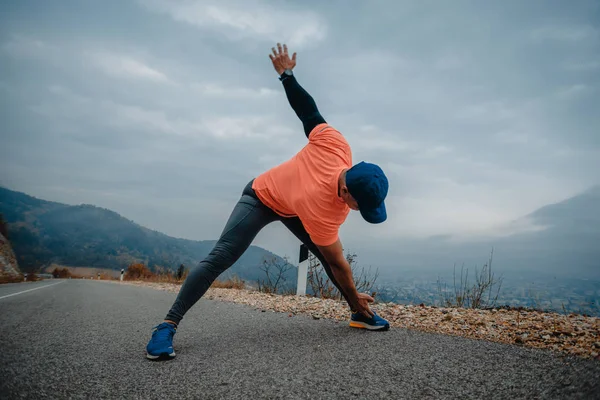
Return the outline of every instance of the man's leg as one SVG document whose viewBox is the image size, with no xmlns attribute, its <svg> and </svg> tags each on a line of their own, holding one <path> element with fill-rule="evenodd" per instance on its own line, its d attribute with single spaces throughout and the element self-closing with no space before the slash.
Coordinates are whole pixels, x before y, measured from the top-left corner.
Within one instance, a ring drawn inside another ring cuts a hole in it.
<svg viewBox="0 0 600 400">
<path fill-rule="evenodd" d="M 205 293 L 216 278 L 238 260 L 241 255 L 245 252 L 261 229 L 270 223 L 278 219 L 277 215 L 263 204 L 252 194 L 251 182 L 244 190 L 241 198 L 234 208 L 218 241 L 208 256 L 195 267 L 187 277 L 172 307 L 164 320 L 179 324 L 185 314 Z"/>
<path fill-rule="evenodd" d="M 310 236 L 303 225 L 300 219 L 296 217 L 291 218 L 281 218 L 282 223 L 309 249 L 309 251 L 313 253 L 321 263 L 326 273 L 331 281 L 343 296 L 350 307 L 350 304 L 346 295 L 343 291 L 335 278 L 327 261 L 317 247 L 310 238 Z"/>
</svg>

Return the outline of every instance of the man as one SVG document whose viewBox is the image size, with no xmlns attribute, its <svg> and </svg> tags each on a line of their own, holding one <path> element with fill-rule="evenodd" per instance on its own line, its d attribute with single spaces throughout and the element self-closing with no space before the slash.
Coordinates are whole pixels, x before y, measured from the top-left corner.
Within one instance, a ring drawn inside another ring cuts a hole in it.
<svg viewBox="0 0 600 400">
<path fill-rule="evenodd" d="M 376 224 L 386 221 L 387 216 L 384 201 L 388 191 L 388 181 L 382 170 L 376 165 L 362 162 L 353 166 L 351 148 L 340 132 L 329 126 L 319 112 L 313 99 L 298 83 L 292 71 L 296 65 L 296 52 L 290 59 L 286 45 L 278 44 L 269 56 L 285 90 L 289 103 L 302 122 L 309 143 L 289 160 L 267 171 L 248 183 L 232 212 L 218 241 L 208 256 L 188 275 L 175 301 L 163 322 L 155 327 L 146 349 L 148 359 L 167 359 L 175 357 L 172 341 L 178 325 L 187 311 L 199 300 L 217 277 L 237 261 L 250 245 L 261 229 L 271 222 L 280 221 L 319 259 L 328 276 L 344 297 L 352 312 L 349 326 L 374 330 L 389 330 L 389 323 L 371 310 L 368 303 L 375 301 L 371 296 L 357 291 L 353 281 L 351 268 L 344 256 L 338 233 L 350 210 L 358 210 L 366 221 Z"/>
</svg>

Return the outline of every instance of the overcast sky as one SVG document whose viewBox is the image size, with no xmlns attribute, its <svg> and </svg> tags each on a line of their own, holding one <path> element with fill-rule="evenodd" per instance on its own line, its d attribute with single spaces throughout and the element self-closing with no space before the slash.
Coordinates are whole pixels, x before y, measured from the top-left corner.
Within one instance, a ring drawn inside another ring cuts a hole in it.
<svg viewBox="0 0 600 400">
<path fill-rule="evenodd" d="M 447 234 L 479 235 L 555 201 L 560 201 L 600 183 L 600 7 L 599 1 L 420 1 L 207 1 L 128 0 L 19 1 L 0 4 L 0 115 L 1 119 L 0 184 L 40 198 L 74 204 L 86 203 L 109 208 L 145 226 L 180 238 L 216 239 L 247 181 L 290 157 L 306 143 L 301 124 L 289 106 L 267 54 L 279 40 L 298 53 L 297 79 L 314 97 L 324 117 L 349 139 L 355 160 L 379 163 L 389 176 L 388 221 L 381 225 L 369 225 L 353 212 L 340 232 L 344 246 L 361 254 L 375 240 Z M 261 232 L 255 243 L 279 254 L 296 257 L 297 241 L 278 223 Z"/>
</svg>

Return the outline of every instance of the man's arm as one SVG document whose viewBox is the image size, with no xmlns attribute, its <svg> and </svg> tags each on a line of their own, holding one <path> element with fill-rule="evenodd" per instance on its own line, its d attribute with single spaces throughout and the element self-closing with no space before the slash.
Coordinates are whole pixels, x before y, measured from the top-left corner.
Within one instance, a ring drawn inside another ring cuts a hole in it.
<svg viewBox="0 0 600 400">
<path fill-rule="evenodd" d="M 316 125 L 326 122 L 320 113 L 312 96 L 300 85 L 291 71 L 296 65 L 296 54 L 295 52 L 290 60 L 286 44 L 283 45 L 283 51 L 281 44 L 277 43 L 278 49 L 272 48 L 273 54 L 269 55 L 274 67 L 280 78 L 284 87 L 288 101 L 298 117 L 302 121 L 305 134 L 307 138 Z"/>
<path fill-rule="evenodd" d="M 350 265 L 344 256 L 342 246 L 339 238 L 334 244 L 327 246 L 317 246 L 328 263 L 337 282 L 344 294 L 353 312 L 357 312 L 371 318 L 374 314 L 370 309 L 368 303 L 375 301 L 371 296 L 358 292 L 355 286 Z"/>
</svg>

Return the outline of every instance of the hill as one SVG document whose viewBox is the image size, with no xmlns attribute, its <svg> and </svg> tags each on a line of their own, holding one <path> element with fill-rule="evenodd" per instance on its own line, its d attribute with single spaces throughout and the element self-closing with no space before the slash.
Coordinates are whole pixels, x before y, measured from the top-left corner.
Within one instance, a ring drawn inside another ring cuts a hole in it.
<svg viewBox="0 0 600 400">
<path fill-rule="evenodd" d="M 143 227 L 113 211 L 91 205 L 70 205 L 38 199 L 23 193 L 0 187 L 0 212 L 8 224 L 12 243 L 19 265 L 23 271 L 34 271 L 54 263 L 67 266 L 71 266 L 118 269 L 125 268 L 133 262 L 141 262 L 151 267 L 160 266 L 175 270 L 182 263 L 187 267 L 194 266 L 209 253 L 216 242 L 215 240 L 198 241 L 176 238 Z M 229 276 L 235 273 L 243 279 L 254 280 L 263 275 L 259 268 L 264 259 L 273 258 L 279 262 L 284 262 L 282 258 L 260 247 L 251 246 L 225 275 Z M 287 279 L 295 281 L 297 273 L 293 269 Z"/>
<path fill-rule="evenodd" d="M 496 271 L 510 272 L 509 277 L 524 274 L 553 277 L 558 276 L 576 279 L 600 279 L 600 186 L 595 186 L 581 193 L 554 204 L 549 204 L 511 222 L 477 235 L 462 236 L 453 234 L 422 239 L 406 238 L 395 243 L 383 241 L 379 246 L 377 256 L 382 260 L 381 271 L 386 278 L 397 276 L 399 270 L 410 270 L 418 274 L 429 272 L 452 272 L 453 264 L 457 264 L 459 270 L 462 263 L 473 272 L 475 266 L 480 266 L 487 261 L 491 249 L 494 248 L 494 267 Z M 363 257 L 372 257 L 370 253 L 364 252 Z"/>
<path fill-rule="evenodd" d="M 596 186 L 578 195 L 558 203 L 545 206 L 522 218 L 520 222 L 524 224 L 528 223 L 538 228 L 530 232 L 515 234 L 498 241 L 498 245 L 502 247 L 514 265 L 523 268 L 530 266 L 534 269 L 549 272 L 596 279 L 600 278 L 600 187 Z"/>
</svg>

